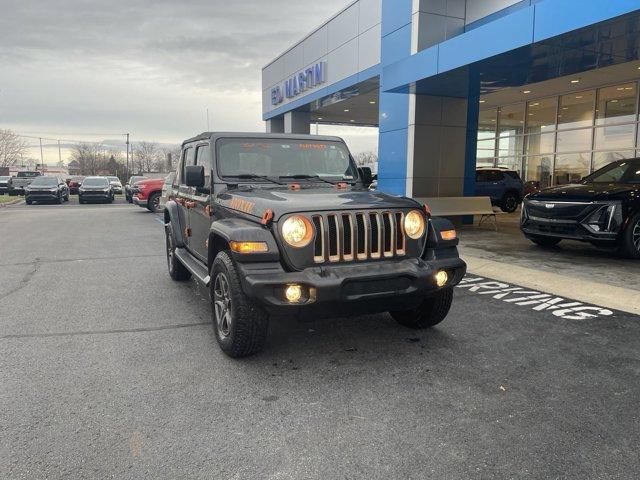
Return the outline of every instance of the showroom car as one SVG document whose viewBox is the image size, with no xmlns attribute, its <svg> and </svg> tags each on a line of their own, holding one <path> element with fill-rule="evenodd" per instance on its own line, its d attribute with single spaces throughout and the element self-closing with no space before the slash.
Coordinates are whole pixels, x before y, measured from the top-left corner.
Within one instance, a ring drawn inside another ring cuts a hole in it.
<svg viewBox="0 0 640 480">
<path fill-rule="evenodd" d="M 79 203 L 82 204 L 92 202 L 104 202 L 113 203 L 114 199 L 114 194 L 113 189 L 107 177 L 86 177 L 79 189 Z"/>
<path fill-rule="evenodd" d="M 480 196 L 490 197 L 493 205 L 500 207 L 503 212 L 510 213 L 515 212 L 522 201 L 524 194 L 524 184 L 517 171 L 499 168 L 482 168 L 477 170 L 476 175 L 475 195 Z"/>
<path fill-rule="evenodd" d="M 61 177 L 51 176 L 37 176 L 25 189 L 25 201 L 28 206 L 35 202 L 41 203 L 48 202 L 54 202 L 61 204 L 65 201 L 69 201 L 69 189 L 65 181 Z"/>
<path fill-rule="evenodd" d="M 612 163 L 584 178 L 580 183 L 557 186 L 526 197 L 522 210 L 521 229 L 528 239 L 543 247 L 553 247 L 565 239 L 569 239 L 589 242 L 598 247 L 616 249 L 629 257 L 640 259 L 640 159 L 631 159 Z"/>
</svg>

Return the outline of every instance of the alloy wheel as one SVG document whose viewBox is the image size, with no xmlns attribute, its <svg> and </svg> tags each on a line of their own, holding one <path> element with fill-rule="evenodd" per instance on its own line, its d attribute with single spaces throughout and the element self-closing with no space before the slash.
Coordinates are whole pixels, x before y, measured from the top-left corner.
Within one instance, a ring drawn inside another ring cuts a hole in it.
<svg viewBox="0 0 640 480">
<path fill-rule="evenodd" d="M 220 337 L 225 338 L 229 336 L 231 329 L 232 320 L 231 303 L 231 297 L 229 281 L 224 273 L 219 273 L 216 277 L 214 287 L 214 305 L 216 326 L 218 330 Z"/>
<path fill-rule="evenodd" d="M 152 202 L 151 205 L 154 212 L 155 212 L 158 210 L 160 202 L 160 197 L 156 195 L 152 198 Z"/>
<path fill-rule="evenodd" d="M 632 233 L 632 240 L 636 251 L 640 252 L 640 219 L 634 226 Z"/>
</svg>

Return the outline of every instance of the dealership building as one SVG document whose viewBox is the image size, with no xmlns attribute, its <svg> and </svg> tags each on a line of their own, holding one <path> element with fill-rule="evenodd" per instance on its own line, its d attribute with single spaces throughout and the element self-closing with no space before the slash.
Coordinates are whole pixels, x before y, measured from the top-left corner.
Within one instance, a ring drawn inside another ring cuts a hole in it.
<svg viewBox="0 0 640 480">
<path fill-rule="evenodd" d="M 264 67 L 262 74 L 263 116 L 269 132 L 309 133 L 313 124 L 377 126 L 379 137 L 379 189 L 415 197 L 473 196 L 476 168 L 496 166 L 517 169 L 525 180 L 544 186 L 570 183 L 612 161 L 636 156 L 640 147 L 638 127 L 638 102 L 640 71 L 640 0 L 356 0 Z"/>
</svg>

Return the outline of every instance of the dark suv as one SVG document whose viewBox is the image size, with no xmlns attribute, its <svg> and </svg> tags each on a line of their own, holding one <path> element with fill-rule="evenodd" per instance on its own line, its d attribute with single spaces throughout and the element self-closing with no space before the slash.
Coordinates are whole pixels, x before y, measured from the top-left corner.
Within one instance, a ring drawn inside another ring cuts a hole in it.
<svg viewBox="0 0 640 480">
<path fill-rule="evenodd" d="M 476 171 L 476 183 L 475 192 L 476 196 L 481 196 L 490 197 L 493 205 L 500 207 L 502 211 L 509 213 L 515 212 L 522 201 L 524 194 L 524 185 L 517 171 L 497 168 L 483 168 Z"/>
<path fill-rule="evenodd" d="M 69 201 L 69 188 L 63 178 L 54 176 L 36 176 L 33 180 L 25 189 L 25 201 L 28 206 L 35 202 L 54 202 L 61 204 L 65 201 Z"/>
<path fill-rule="evenodd" d="M 184 142 L 173 189 L 164 211 L 168 271 L 173 280 L 185 280 L 191 277 L 209 287 L 216 338 L 223 351 L 234 358 L 249 355 L 261 349 L 266 338 L 270 314 L 330 316 L 358 313 L 389 312 L 400 324 L 414 328 L 428 328 L 444 320 L 452 304 L 453 288 L 465 275 L 466 265 L 458 256 L 456 231 L 448 220 L 430 218 L 427 208 L 412 199 L 368 191 L 343 140 L 335 137 L 269 134 L 224 134 L 206 133 Z"/>
</svg>

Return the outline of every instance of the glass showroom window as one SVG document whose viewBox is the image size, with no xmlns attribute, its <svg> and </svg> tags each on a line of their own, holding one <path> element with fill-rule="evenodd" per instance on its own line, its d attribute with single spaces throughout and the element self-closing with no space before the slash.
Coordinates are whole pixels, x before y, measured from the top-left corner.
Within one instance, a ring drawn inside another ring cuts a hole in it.
<svg viewBox="0 0 640 480">
<path fill-rule="evenodd" d="M 546 188 L 551 186 L 554 160 L 554 154 L 550 154 L 548 155 L 530 156 L 525 158 L 524 162 L 525 174 L 525 180 L 532 183 L 539 188 Z"/>
<path fill-rule="evenodd" d="M 563 185 L 571 183 L 577 183 L 584 177 L 590 173 L 591 163 L 591 152 L 587 153 L 580 153 L 556 155 L 555 164 L 555 185 Z"/>
<path fill-rule="evenodd" d="M 558 130 L 574 129 L 593 126 L 595 98 L 595 91 L 584 91 L 561 96 L 560 101 L 558 115 Z M 591 144 L 585 146 L 587 151 L 591 149 Z"/>
<path fill-rule="evenodd" d="M 479 115 L 477 151 L 477 160 L 476 165 L 478 168 L 483 167 L 492 167 L 495 165 L 496 145 L 496 136 L 498 112 L 498 108 L 490 108 L 492 109 L 481 110 Z"/>
<path fill-rule="evenodd" d="M 635 122 L 636 118 L 637 102 L 637 85 L 633 83 L 623 85 L 603 88 L 598 91 L 598 97 L 596 113 L 596 125 L 606 125 Z"/>
</svg>

